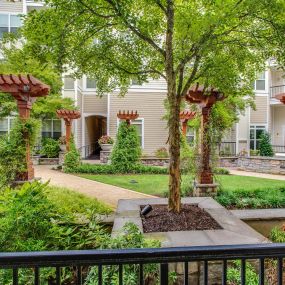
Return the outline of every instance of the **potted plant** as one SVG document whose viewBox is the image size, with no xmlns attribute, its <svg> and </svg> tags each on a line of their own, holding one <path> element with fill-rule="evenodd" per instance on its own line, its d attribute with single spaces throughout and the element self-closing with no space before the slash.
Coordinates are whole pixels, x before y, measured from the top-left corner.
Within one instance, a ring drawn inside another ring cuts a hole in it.
<svg viewBox="0 0 285 285">
<path fill-rule="evenodd" d="M 59 139 L 59 143 L 61 151 L 66 151 L 66 137 L 65 136 L 61 136 Z"/>
<path fill-rule="evenodd" d="M 103 151 L 110 151 L 112 148 L 114 141 L 110 136 L 105 135 L 101 136 L 101 137 L 98 142 L 99 142 L 100 146 Z"/>
</svg>

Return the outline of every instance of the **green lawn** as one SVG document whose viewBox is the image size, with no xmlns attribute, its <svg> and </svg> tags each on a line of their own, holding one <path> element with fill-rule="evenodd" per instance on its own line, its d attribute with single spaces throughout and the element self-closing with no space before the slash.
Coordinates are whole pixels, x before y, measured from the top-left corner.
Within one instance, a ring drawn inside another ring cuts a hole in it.
<svg viewBox="0 0 285 285">
<path fill-rule="evenodd" d="M 80 174 L 80 176 L 89 179 L 133 190 L 138 192 L 142 192 L 148 194 L 157 195 L 161 196 L 163 193 L 167 191 L 168 181 L 168 175 L 100 175 Z M 267 189 L 269 190 L 278 188 L 283 187 L 285 188 L 285 181 L 266 179 L 254 177 L 239 176 L 227 175 L 219 175 L 216 179 L 220 184 L 222 191 L 245 190 Z M 191 183 L 191 178 L 183 176 L 182 179 L 182 184 Z"/>
</svg>

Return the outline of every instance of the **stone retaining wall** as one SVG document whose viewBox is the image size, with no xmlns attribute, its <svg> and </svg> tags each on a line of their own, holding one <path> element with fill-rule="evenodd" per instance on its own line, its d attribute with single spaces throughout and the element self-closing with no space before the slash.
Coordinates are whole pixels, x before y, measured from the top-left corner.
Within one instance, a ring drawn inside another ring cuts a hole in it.
<svg viewBox="0 0 285 285">
<path fill-rule="evenodd" d="M 161 166 L 168 167 L 169 163 L 169 158 L 164 158 L 148 157 L 144 157 L 146 158 L 141 158 L 141 160 L 142 164 L 147 165 L 157 166 Z"/>
<path fill-rule="evenodd" d="M 285 158 L 264 157 L 239 157 L 238 160 L 238 169 L 248 171 L 264 173 L 273 174 L 285 174 Z"/>
</svg>

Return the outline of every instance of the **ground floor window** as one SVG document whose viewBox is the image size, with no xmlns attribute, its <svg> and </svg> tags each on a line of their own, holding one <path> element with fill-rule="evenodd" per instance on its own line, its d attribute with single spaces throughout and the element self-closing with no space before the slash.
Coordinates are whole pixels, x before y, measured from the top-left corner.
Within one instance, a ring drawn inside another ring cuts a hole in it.
<svg viewBox="0 0 285 285">
<path fill-rule="evenodd" d="M 135 127 L 137 130 L 138 135 L 141 147 L 142 148 L 144 148 L 144 119 L 142 118 L 141 118 L 131 121 L 131 125 L 135 126 Z M 119 124 L 119 119 L 118 121 L 118 126 Z"/>
<path fill-rule="evenodd" d="M 42 121 L 42 137 L 45 138 L 49 138 L 58 139 L 61 135 L 61 120 L 55 119 L 47 119 Z"/>
<path fill-rule="evenodd" d="M 14 117 L 9 117 L 1 119 L 0 120 L 0 136 L 4 135 L 8 133 L 9 133 L 13 126 L 13 123 L 15 119 Z"/>
<path fill-rule="evenodd" d="M 188 126 L 187 125 L 186 139 L 189 144 L 192 145 L 194 144 L 195 136 L 195 132 L 194 128 L 192 128 Z"/>
<path fill-rule="evenodd" d="M 253 150 L 259 150 L 259 146 L 262 135 L 266 131 L 266 127 L 263 125 L 251 125 L 250 128 L 250 149 Z"/>
</svg>

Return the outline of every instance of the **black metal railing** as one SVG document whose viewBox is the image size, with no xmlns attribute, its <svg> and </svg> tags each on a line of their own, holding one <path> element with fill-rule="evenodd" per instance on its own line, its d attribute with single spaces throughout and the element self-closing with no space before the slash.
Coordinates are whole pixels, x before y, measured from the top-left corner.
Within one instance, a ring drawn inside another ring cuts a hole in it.
<svg viewBox="0 0 285 285">
<path fill-rule="evenodd" d="M 96 142 L 94 142 L 94 143 L 80 147 L 79 149 L 78 147 L 78 150 L 81 156 L 81 158 L 85 159 L 88 158 L 95 153 L 95 152 L 99 147 L 98 143 Z"/>
<path fill-rule="evenodd" d="M 277 85 L 275 86 L 271 86 L 270 89 L 270 98 L 273 98 L 277 95 L 283 93 L 285 93 L 285 85 Z"/>
<path fill-rule="evenodd" d="M 272 146 L 274 153 L 285 153 L 285 146 L 283 145 L 272 145 Z"/>
<path fill-rule="evenodd" d="M 222 142 L 218 144 L 218 148 L 219 156 L 224 156 L 222 157 L 229 156 L 235 156 L 236 154 L 236 142 Z"/>
<path fill-rule="evenodd" d="M 116 266 L 116 272 L 118 275 L 117 285 L 124 285 L 124 268 L 128 265 L 137 265 L 137 284 L 141 285 L 145 284 L 145 266 L 149 264 L 156 264 L 159 268 L 157 276 L 157 281 L 164 285 L 169 284 L 169 274 L 171 270 L 169 265 L 175 263 L 180 263 L 184 264 L 182 272 L 182 284 L 189 284 L 189 269 L 192 262 L 200 262 L 202 270 L 201 274 L 202 278 L 202 284 L 214 284 L 209 282 L 213 262 L 220 261 L 220 266 L 218 272 L 221 282 L 214 283 L 226 285 L 228 281 L 228 271 L 233 261 L 240 260 L 239 276 L 241 285 L 247 284 L 247 263 L 255 262 L 254 268 L 259 280 L 258 285 L 269 284 L 265 282 L 268 278 L 265 263 L 271 259 L 276 281 L 273 284 L 283 285 L 283 259 L 285 256 L 285 244 L 259 244 L 255 245 L 233 245 L 168 248 L 142 249 L 104 250 L 69 251 L 47 252 L 0 253 L 0 271 L 10 270 L 11 274 L 10 280 L 8 284 L 19 285 L 19 271 L 32 269 L 31 280 L 26 280 L 24 284 L 40 284 L 41 276 L 41 272 L 48 267 L 54 269 L 50 284 L 75 284 L 79 285 L 86 284 L 86 276 L 90 270 L 96 268 L 97 276 L 96 282 L 91 284 L 107 284 L 103 272 L 104 269 L 109 266 Z M 72 280 L 63 282 L 63 272 L 67 267 L 72 268 L 73 272 L 70 277 Z M 6 283 L 0 281 L 2 285 Z"/>
</svg>

